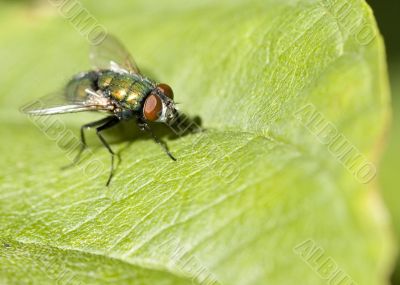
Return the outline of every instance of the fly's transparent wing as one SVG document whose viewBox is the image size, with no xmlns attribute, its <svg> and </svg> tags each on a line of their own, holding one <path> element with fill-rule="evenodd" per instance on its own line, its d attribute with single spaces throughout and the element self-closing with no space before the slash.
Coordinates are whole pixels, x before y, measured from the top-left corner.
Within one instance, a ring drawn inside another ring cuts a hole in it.
<svg viewBox="0 0 400 285">
<path fill-rule="evenodd" d="M 91 45 L 90 56 L 90 60 L 94 68 L 99 69 L 110 69 L 117 72 L 128 73 L 140 74 L 140 71 L 130 54 L 123 45 L 118 39 L 111 35 L 107 35 L 104 40 L 99 43 L 95 45 Z"/>
<path fill-rule="evenodd" d="M 43 97 L 36 100 L 22 107 L 21 111 L 27 114 L 39 116 L 44 115 L 49 115 L 71 113 L 81 112 L 88 111 L 107 111 L 111 112 L 113 110 L 113 106 L 107 98 L 90 90 L 87 90 L 87 96 L 81 97 L 76 97 L 72 98 L 66 95 L 64 91 L 56 92 Z"/>
</svg>

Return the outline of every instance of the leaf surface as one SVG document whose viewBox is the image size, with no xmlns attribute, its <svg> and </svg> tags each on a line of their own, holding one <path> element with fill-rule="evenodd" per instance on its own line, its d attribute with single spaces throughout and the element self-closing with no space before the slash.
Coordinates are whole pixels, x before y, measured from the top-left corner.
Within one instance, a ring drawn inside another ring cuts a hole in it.
<svg viewBox="0 0 400 285">
<path fill-rule="evenodd" d="M 312 1 L 306 0 L 264 1 L 213 1 L 191 2 L 178 0 L 156 3 L 138 0 L 133 2 L 110 2 L 82 1 L 82 6 L 110 31 L 118 36 L 130 50 L 144 73 L 173 86 L 176 100 L 187 115 L 200 117 L 206 132 L 166 141 L 179 161 L 173 162 L 148 138 L 118 142 L 112 145 L 122 158 L 110 188 L 105 187 L 109 164 L 109 155 L 103 148 L 93 147 L 79 166 L 60 172 L 60 167 L 69 163 L 73 153 L 65 141 L 78 139 L 78 126 L 94 117 L 82 115 L 56 117 L 49 121 L 31 121 L 17 112 L 19 106 L 59 87 L 74 73 L 87 69 L 85 38 L 48 3 L 38 6 L 4 3 L 0 6 L 0 24 L 13 28 L 0 30 L 1 78 L 0 92 L 2 165 L 0 193 L 0 280 L 9 285 L 27 280 L 36 284 L 50 284 L 70 277 L 75 283 L 94 284 L 183 284 L 215 282 L 222 284 L 293 284 L 300 279 L 302 284 L 321 284 L 333 280 L 334 273 L 324 270 L 326 260 L 333 260 L 340 275 L 359 284 L 385 284 L 393 256 L 387 218 L 374 181 L 361 184 L 321 139 L 306 128 L 307 114 L 299 111 L 308 105 L 320 114 L 369 161 L 376 163 L 389 112 L 389 96 L 383 44 L 371 11 L 364 1 Z M 323 253 L 320 259 L 312 259 L 307 252 L 297 250 L 308 241 Z M 361 32 L 366 26 L 373 35 L 368 42 Z M 92 134 L 90 144 L 99 146 Z"/>
</svg>

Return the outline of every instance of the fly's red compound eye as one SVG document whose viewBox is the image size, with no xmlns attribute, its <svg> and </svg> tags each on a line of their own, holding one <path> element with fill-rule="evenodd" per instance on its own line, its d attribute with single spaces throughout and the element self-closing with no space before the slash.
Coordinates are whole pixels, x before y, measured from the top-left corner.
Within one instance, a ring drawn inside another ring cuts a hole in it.
<svg viewBox="0 0 400 285">
<path fill-rule="evenodd" d="M 146 99 L 144 104 L 143 113 L 145 119 L 149 121 L 154 121 L 158 120 L 161 114 L 162 108 L 163 107 L 161 99 L 158 95 L 150 94 Z"/>
<path fill-rule="evenodd" d="M 172 99 L 174 98 L 174 94 L 172 89 L 169 85 L 162 83 L 160 84 L 158 84 L 157 87 L 162 93 L 163 94 L 169 98 Z"/>
</svg>

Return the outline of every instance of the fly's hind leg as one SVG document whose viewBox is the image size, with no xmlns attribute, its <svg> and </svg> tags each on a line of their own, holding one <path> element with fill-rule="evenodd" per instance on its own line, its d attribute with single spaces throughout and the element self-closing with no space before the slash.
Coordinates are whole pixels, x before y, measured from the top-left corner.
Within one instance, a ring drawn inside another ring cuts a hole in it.
<svg viewBox="0 0 400 285">
<path fill-rule="evenodd" d="M 109 117 L 107 117 L 100 120 L 83 125 L 80 129 L 80 148 L 72 163 L 62 167 L 62 169 L 66 169 L 72 167 L 72 166 L 77 164 L 80 160 L 81 156 L 83 152 L 87 147 L 87 145 L 85 137 L 85 133 L 84 133 L 86 129 L 94 128 L 95 127 L 104 124 L 109 121 Z"/>
<path fill-rule="evenodd" d="M 115 153 L 111 148 L 107 141 L 104 138 L 101 133 L 101 132 L 114 126 L 120 122 L 120 119 L 116 117 L 112 116 L 105 119 L 108 119 L 100 126 L 96 128 L 96 133 L 102 143 L 107 149 L 111 155 L 111 164 L 109 177 L 107 181 L 106 186 L 109 186 L 110 183 L 114 173 L 114 161 Z"/>
</svg>

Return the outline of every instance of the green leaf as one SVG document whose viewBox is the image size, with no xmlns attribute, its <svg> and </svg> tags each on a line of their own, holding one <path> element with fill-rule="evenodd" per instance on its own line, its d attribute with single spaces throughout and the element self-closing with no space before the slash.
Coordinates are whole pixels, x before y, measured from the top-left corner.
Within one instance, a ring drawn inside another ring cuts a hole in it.
<svg viewBox="0 0 400 285">
<path fill-rule="evenodd" d="M 60 11 L 48 3 L 34 4 L 3 2 L 0 6 L 0 25 L 7 28 L 0 31 L 1 118 L 4 126 L 0 129 L 2 155 L 0 181 L 0 282 L 7 284 L 29 283 L 40 284 L 68 283 L 81 284 L 201 284 L 292 284 L 301 280 L 301 284 L 339 284 L 339 277 L 360 284 L 386 284 L 394 254 L 388 220 L 374 180 L 362 181 L 332 148 L 309 122 L 310 114 L 320 114 L 365 160 L 376 164 L 389 113 L 389 96 L 383 43 L 369 7 L 361 0 L 288 1 L 173 1 L 159 3 L 137 0 L 132 3 L 111 1 L 82 1 L 82 7 L 91 13 L 99 23 L 122 39 L 146 74 L 173 86 L 176 98 L 185 114 L 200 117 L 206 132 L 165 140 L 179 161 L 173 162 L 147 137 L 131 141 L 116 141 L 112 146 L 122 158 L 110 188 L 105 187 L 110 157 L 104 148 L 93 147 L 79 166 L 61 172 L 60 167 L 69 163 L 74 154 L 66 141 L 77 139 L 79 126 L 94 117 L 82 115 L 51 117 L 50 121 L 31 121 L 16 110 L 26 102 L 58 88 L 74 73 L 88 69 L 86 39 L 70 21 L 60 16 Z M 89 144 L 100 146 L 93 134 Z M 127 123 L 123 129 L 135 128 L 133 123 Z M 121 128 L 108 136 L 111 140 Z"/>
<path fill-rule="evenodd" d="M 393 61 L 391 71 L 391 84 L 393 96 L 393 101 L 394 119 L 391 125 L 391 130 L 389 137 L 388 145 L 382 160 L 381 173 L 379 177 L 383 192 L 383 196 L 388 207 L 393 220 L 394 230 L 397 237 L 397 244 L 400 244 L 400 210 L 398 206 L 399 196 L 397 178 L 397 171 L 400 159 L 400 152 L 398 146 L 400 142 L 400 81 L 398 81 L 400 74 L 400 61 Z M 400 261 L 398 258 L 397 263 L 396 271 L 394 274 L 392 284 L 398 284 L 400 281 Z"/>
</svg>

